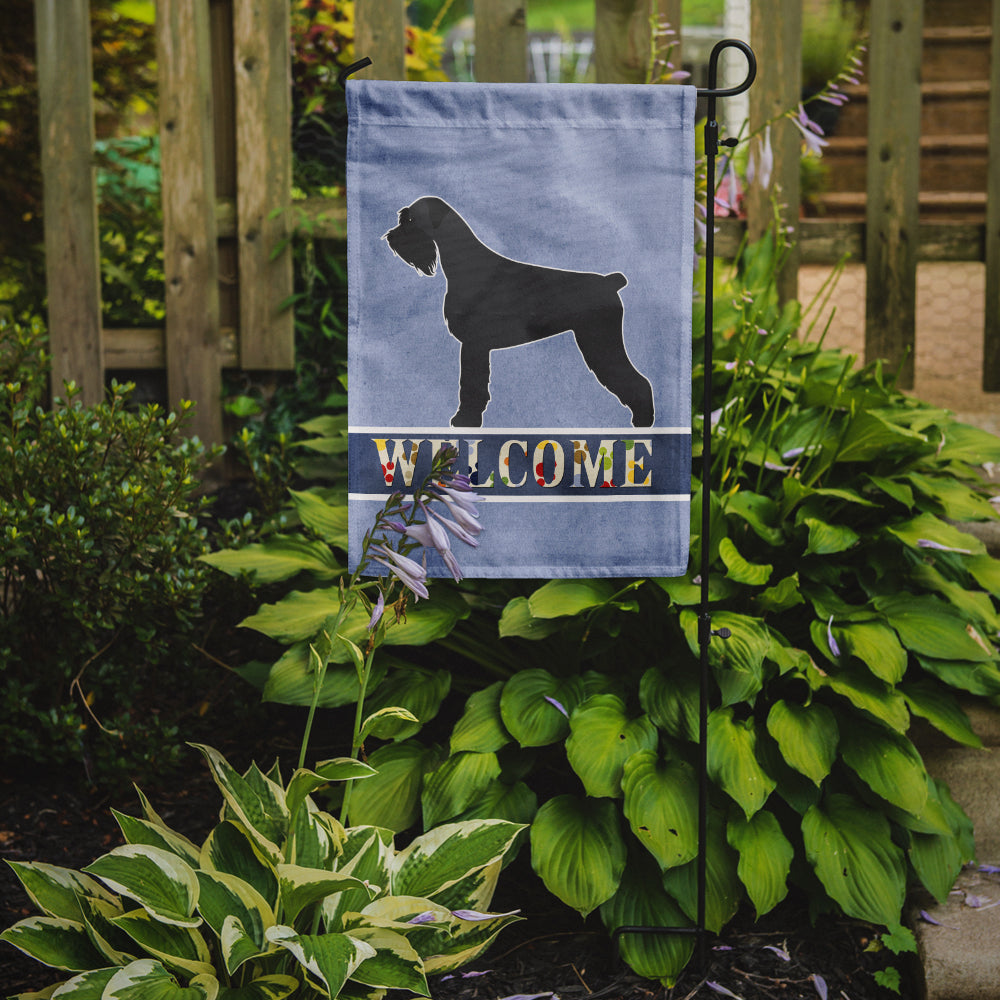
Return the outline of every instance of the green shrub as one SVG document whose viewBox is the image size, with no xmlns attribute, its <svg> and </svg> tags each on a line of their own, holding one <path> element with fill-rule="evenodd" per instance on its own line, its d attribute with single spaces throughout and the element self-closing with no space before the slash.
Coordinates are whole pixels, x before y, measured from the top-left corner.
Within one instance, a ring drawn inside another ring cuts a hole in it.
<svg viewBox="0 0 1000 1000">
<path fill-rule="evenodd" d="M 105 402 L 83 407 L 72 384 L 51 409 L 43 408 L 45 366 L 40 325 L 1 324 L 0 329 L 0 450 L 4 457 L 0 465 L 0 667 L 3 676 L 0 734 L 5 757 L 59 764 L 82 758 L 90 768 L 115 770 L 150 755 L 175 752 L 176 735 L 166 715 L 159 715 L 157 697 L 191 660 L 186 640 L 197 622 L 207 574 L 196 558 L 207 549 L 205 529 L 197 522 L 205 503 L 193 499 L 207 456 L 205 447 L 185 434 L 186 403 L 179 416 L 153 407 L 129 408 L 130 386 L 113 384 Z"/>
</svg>

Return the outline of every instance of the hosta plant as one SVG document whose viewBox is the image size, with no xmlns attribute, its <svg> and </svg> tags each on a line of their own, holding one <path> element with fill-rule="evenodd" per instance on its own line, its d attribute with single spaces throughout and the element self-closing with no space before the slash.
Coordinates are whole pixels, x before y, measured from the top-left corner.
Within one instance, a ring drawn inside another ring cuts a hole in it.
<svg viewBox="0 0 1000 1000">
<path fill-rule="evenodd" d="M 10 863 L 40 913 L 5 929 L 1 938 L 64 975 L 63 983 L 35 996 L 96 1000 L 280 1000 L 285 997 L 380 998 L 391 988 L 428 996 L 427 975 L 453 969 L 477 956 L 517 914 L 487 912 L 502 862 L 522 827 L 500 820 L 446 824 L 397 850 L 391 831 L 373 826 L 346 827 L 317 807 L 311 795 L 329 782 L 369 779 L 374 770 L 353 758 L 339 758 L 297 770 L 285 784 L 276 767 L 265 773 L 255 765 L 241 775 L 216 750 L 201 746 L 224 802 L 219 822 L 200 846 L 167 826 L 141 794 L 142 819 L 115 813 L 126 841 L 79 872 L 43 863 Z"/>
</svg>

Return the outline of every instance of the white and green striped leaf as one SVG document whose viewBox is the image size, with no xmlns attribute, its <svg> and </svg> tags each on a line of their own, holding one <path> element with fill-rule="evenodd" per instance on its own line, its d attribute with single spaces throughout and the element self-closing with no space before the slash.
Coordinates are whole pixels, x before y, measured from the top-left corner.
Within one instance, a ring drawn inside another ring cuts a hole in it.
<svg viewBox="0 0 1000 1000">
<path fill-rule="evenodd" d="M 260 977 L 247 984 L 237 987 L 223 987 L 219 994 L 217 1000 L 284 1000 L 292 995 L 300 986 L 300 980 L 288 975 L 272 974 Z"/>
<path fill-rule="evenodd" d="M 232 875 L 251 885 L 272 907 L 276 906 L 278 889 L 277 876 L 273 866 L 242 824 L 231 821 L 224 821 L 216 826 L 202 846 L 199 866 L 202 870 Z"/>
<path fill-rule="evenodd" d="M 296 770 L 289 781 L 285 795 L 285 804 L 290 815 L 294 815 L 308 796 L 320 788 L 334 781 L 352 780 L 372 777 L 377 773 L 376 769 L 361 761 L 351 758 L 336 758 L 319 763 L 313 770 L 302 768 Z"/>
<path fill-rule="evenodd" d="M 113 918 L 112 923 L 123 931 L 144 950 L 162 961 L 168 967 L 181 970 L 189 975 L 209 974 L 213 971 L 209 949 L 202 935 L 194 929 L 160 922 L 152 917 L 144 910 L 138 909 Z"/>
<path fill-rule="evenodd" d="M 369 944 L 376 951 L 373 956 L 365 960 L 355 969 L 350 978 L 367 986 L 385 989 L 403 989 L 422 996 L 430 996 L 421 957 L 403 935 L 389 929 L 370 926 L 362 926 L 350 930 L 351 937 Z"/>
<path fill-rule="evenodd" d="M 58 969 L 75 972 L 102 967 L 106 964 L 102 956 L 94 947 L 82 923 L 61 917 L 33 916 L 20 921 L 0 933 L 0 941 L 4 941 L 45 965 Z"/>
<path fill-rule="evenodd" d="M 210 974 L 199 975 L 192 979 L 187 987 L 182 987 L 171 973 L 158 962 L 150 959 L 141 959 L 117 971 L 109 981 L 102 996 L 102 1000 L 217 1000 L 219 993 L 219 982 Z"/>
<path fill-rule="evenodd" d="M 318 935 L 299 935 L 290 926 L 278 925 L 268 929 L 267 937 L 270 942 L 290 952 L 310 977 L 324 988 L 331 997 L 338 996 L 346 981 L 365 960 L 375 956 L 375 949 L 365 942 L 343 933 L 334 933 Z"/>
<path fill-rule="evenodd" d="M 127 842 L 131 844 L 142 844 L 159 848 L 173 853 L 193 867 L 198 864 L 200 849 L 186 837 L 160 824 L 144 819 L 138 819 L 112 809 L 113 814 Z"/>
<path fill-rule="evenodd" d="M 219 872 L 198 871 L 197 875 L 200 887 L 198 910 L 221 941 L 227 919 L 237 919 L 244 935 L 249 937 L 258 951 L 263 950 L 265 946 L 264 931 L 276 922 L 274 912 L 266 900 L 249 884 L 234 876 Z M 235 967 L 228 967 L 230 975 L 235 971 Z"/>
<path fill-rule="evenodd" d="M 331 895 L 350 889 L 361 889 L 373 896 L 374 892 L 367 887 L 361 879 L 335 871 L 327 871 L 280 863 L 277 868 L 279 880 L 282 908 L 285 919 L 293 922 L 304 908 L 320 901 Z"/>
<path fill-rule="evenodd" d="M 49 994 L 32 994 L 32 996 L 39 997 L 47 995 L 53 1000 L 102 1000 L 105 988 L 118 971 L 120 967 L 109 967 L 87 971 L 75 976 L 58 986 Z"/>
<path fill-rule="evenodd" d="M 38 862 L 7 861 L 35 906 L 48 916 L 59 917 L 75 921 L 81 920 L 83 916 L 80 903 L 80 896 L 89 896 L 102 899 L 112 903 L 117 900 L 96 879 L 75 870 Z"/>
</svg>

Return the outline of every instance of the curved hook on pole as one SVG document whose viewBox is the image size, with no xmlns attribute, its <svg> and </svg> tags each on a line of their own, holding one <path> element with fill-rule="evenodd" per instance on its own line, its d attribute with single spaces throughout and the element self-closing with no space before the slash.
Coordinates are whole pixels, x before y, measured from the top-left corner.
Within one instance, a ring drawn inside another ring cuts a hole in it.
<svg viewBox="0 0 1000 1000">
<path fill-rule="evenodd" d="M 337 82 L 341 89 L 346 89 L 346 81 L 351 75 L 372 64 L 372 60 L 366 56 L 361 59 L 341 69 L 337 77 Z"/>
<path fill-rule="evenodd" d="M 755 54 L 749 44 L 741 40 L 735 39 L 723 39 L 715 44 L 709 58 L 708 80 L 709 88 L 702 88 L 697 91 L 698 96 L 713 98 L 734 96 L 747 91 L 754 81 L 757 73 L 757 66 Z M 743 52 L 748 64 L 748 71 L 745 80 L 736 87 L 717 89 L 718 63 L 721 53 L 727 48 L 736 48 Z"/>
</svg>

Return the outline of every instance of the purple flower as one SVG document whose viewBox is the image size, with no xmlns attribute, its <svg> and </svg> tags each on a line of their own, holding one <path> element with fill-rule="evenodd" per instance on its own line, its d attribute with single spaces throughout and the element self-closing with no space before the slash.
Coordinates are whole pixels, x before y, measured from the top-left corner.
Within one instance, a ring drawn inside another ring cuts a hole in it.
<svg viewBox="0 0 1000 1000">
<path fill-rule="evenodd" d="M 521 910 L 516 910 L 505 913 L 487 913 L 465 909 L 451 910 L 452 915 L 462 920 L 473 922 L 485 921 L 500 917 L 513 916 L 519 913 Z"/>
<path fill-rule="evenodd" d="M 742 998 L 727 988 L 716 982 L 710 981 L 706 981 L 705 985 L 715 992 L 728 997 L 735 998 L 735 1000 L 742 1000 Z"/>
<path fill-rule="evenodd" d="M 373 631 L 381 619 L 384 612 L 384 596 L 380 589 L 378 596 L 377 601 L 373 609 L 367 628 L 369 632 Z"/>
<path fill-rule="evenodd" d="M 408 924 L 413 924 L 418 925 L 433 922 L 436 920 L 436 914 L 432 911 L 424 911 L 407 921 Z"/>
<path fill-rule="evenodd" d="M 429 594 L 426 585 L 426 569 L 418 563 L 408 557 L 396 552 L 384 545 L 374 545 L 371 550 L 375 554 L 372 558 L 387 568 L 409 589 L 418 597 L 428 598 Z"/>
<path fill-rule="evenodd" d="M 473 533 L 455 522 L 442 516 L 432 509 L 428 509 L 431 516 L 435 518 L 464 543 L 473 547 L 477 547 L 478 543 Z M 475 532 L 477 534 L 482 530 L 478 524 L 474 524 Z"/>
<path fill-rule="evenodd" d="M 828 620 L 827 633 L 828 645 L 833 656 L 839 658 L 841 655 L 841 650 L 832 633 L 832 625 L 833 617 L 832 613 Z"/>
<path fill-rule="evenodd" d="M 552 705 L 562 714 L 568 718 L 569 714 L 566 709 L 558 700 L 551 696 L 545 695 L 543 699 Z"/>
<path fill-rule="evenodd" d="M 823 977 L 817 974 L 813 974 L 810 978 L 812 979 L 815 989 L 821 1000 L 827 1000 L 828 994 L 828 987 Z"/>
<path fill-rule="evenodd" d="M 784 961 L 789 963 L 790 959 L 790 953 L 784 948 L 772 945 L 765 945 L 763 950 L 768 950 L 772 952 Z"/>
<path fill-rule="evenodd" d="M 759 182 L 761 188 L 766 190 L 770 185 L 774 164 L 774 155 L 771 143 L 770 124 L 765 129 L 763 136 L 758 138 L 758 143 L 752 146 L 747 169 L 747 177 L 748 183 L 753 184 L 755 180 Z"/>
<path fill-rule="evenodd" d="M 972 551 L 968 549 L 953 547 L 928 539 L 919 538 L 917 541 L 917 547 L 971 555 Z"/>
<path fill-rule="evenodd" d="M 809 118 L 800 102 L 798 113 L 791 117 L 792 122 L 799 130 L 809 153 L 821 156 L 823 148 L 829 143 L 823 137 L 823 131 L 821 127 Z"/>
</svg>

